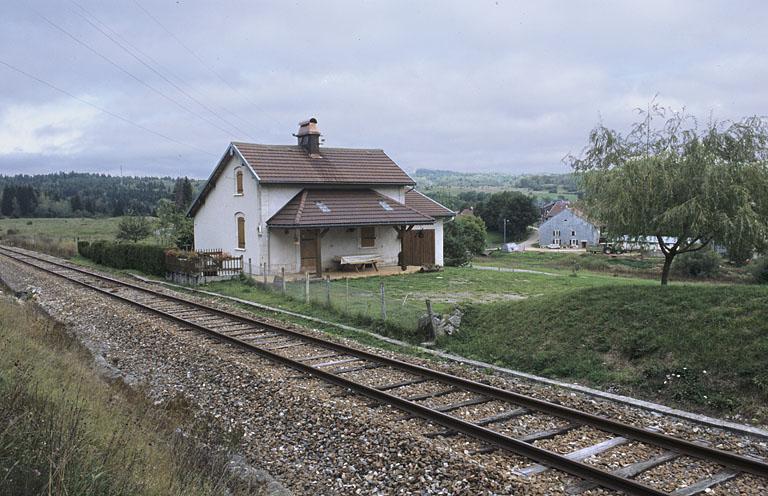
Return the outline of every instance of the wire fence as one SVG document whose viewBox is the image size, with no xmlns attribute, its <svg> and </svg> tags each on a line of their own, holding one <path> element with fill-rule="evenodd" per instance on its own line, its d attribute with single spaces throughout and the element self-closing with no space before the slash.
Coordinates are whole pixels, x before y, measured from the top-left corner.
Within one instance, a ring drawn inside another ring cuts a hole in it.
<svg viewBox="0 0 768 496">
<path fill-rule="evenodd" d="M 326 307 L 346 315 L 384 322 L 410 332 L 418 330 L 420 319 L 431 312 L 431 303 L 413 298 L 409 294 L 401 295 L 388 292 L 384 281 L 380 282 L 378 292 L 360 288 L 350 283 L 350 279 L 312 278 L 308 277 L 298 280 L 285 280 L 278 276 L 271 282 L 259 284 L 270 292 L 282 294 L 285 298 Z M 258 281 L 258 277 L 253 278 Z"/>
</svg>

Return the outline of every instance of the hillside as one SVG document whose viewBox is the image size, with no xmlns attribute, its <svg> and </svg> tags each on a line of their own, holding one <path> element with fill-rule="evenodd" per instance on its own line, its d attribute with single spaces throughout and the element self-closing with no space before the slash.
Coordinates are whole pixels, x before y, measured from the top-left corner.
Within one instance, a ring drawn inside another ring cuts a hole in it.
<svg viewBox="0 0 768 496">
<path fill-rule="evenodd" d="M 149 177 L 131 176 L 123 177 L 89 173 L 67 172 L 49 174 L 31 175 L 0 176 L 0 204 L 3 216 L 11 217 L 70 217 L 93 216 L 120 216 L 130 211 L 144 215 L 152 214 L 159 200 L 163 198 L 171 199 L 177 179 L 170 177 Z M 203 181 L 190 179 L 193 195 L 202 185 Z"/>
<path fill-rule="evenodd" d="M 469 306 L 460 334 L 443 340 L 438 344 L 449 351 L 527 372 L 593 385 L 669 404 L 722 414 L 739 413 L 764 423 L 768 421 L 768 299 L 768 289 L 759 286 L 679 285 L 668 287 L 627 285 L 589 288 L 513 302 Z"/>
</svg>

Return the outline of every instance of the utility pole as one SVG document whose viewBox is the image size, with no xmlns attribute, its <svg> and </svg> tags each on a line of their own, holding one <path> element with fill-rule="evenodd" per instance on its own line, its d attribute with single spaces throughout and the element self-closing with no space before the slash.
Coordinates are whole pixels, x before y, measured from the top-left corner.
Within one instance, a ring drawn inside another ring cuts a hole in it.
<svg viewBox="0 0 768 496">
<path fill-rule="evenodd" d="M 507 241 L 506 230 L 506 226 L 508 221 L 509 220 L 505 218 L 503 221 L 503 242 L 505 245 Z"/>
</svg>

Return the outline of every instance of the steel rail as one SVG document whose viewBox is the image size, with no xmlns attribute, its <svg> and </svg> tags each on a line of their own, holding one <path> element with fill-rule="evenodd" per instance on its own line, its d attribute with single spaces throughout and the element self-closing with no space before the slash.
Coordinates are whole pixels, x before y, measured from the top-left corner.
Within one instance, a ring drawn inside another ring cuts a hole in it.
<svg viewBox="0 0 768 496">
<path fill-rule="evenodd" d="M 448 383 L 479 394 L 594 427 L 619 435 L 662 447 L 764 477 L 768 477 L 768 464 L 755 459 L 693 443 L 673 437 L 620 423 L 609 419 L 454 376 L 445 373 L 356 349 L 276 326 L 258 319 L 240 316 L 210 306 L 152 290 L 124 281 L 3 247 L 8 252 L 143 292 L 158 297 L 202 309 L 246 323 L 272 329 L 333 350 L 357 356 L 415 374 Z M 108 295 L 175 321 L 210 334 L 322 379 L 352 390 L 371 398 L 397 407 L 410 413 L 479 439 L 496 446 L 522 455 L 547 465 L 599 483 L 604 486 L 634 494 L 665 494 L 654 489 L 536 447 L 524 442 L 423 406 L 374 388 L 368 387 L 257 347 L 233 337 L 174 315 L 56 272 L 3 252 L 6 256 Z"/>
</svg>

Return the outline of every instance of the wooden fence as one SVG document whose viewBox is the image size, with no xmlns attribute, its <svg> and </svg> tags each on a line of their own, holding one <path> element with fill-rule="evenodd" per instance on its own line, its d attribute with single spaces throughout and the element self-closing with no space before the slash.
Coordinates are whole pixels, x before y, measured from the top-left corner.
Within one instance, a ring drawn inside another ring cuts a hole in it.
<svg viewBox="0 0 768 496">
<path fill-rule="evenodd" d="M 172 251 L 166 252 L 165 259 L 167 272 L 182 274 L 189 276 L 237 276 L 243 271 L 243 255 L 234 257 L 224 252 L 220 249 L 204 249 L 206 250 L 186 251 Z"/>
</svg>

